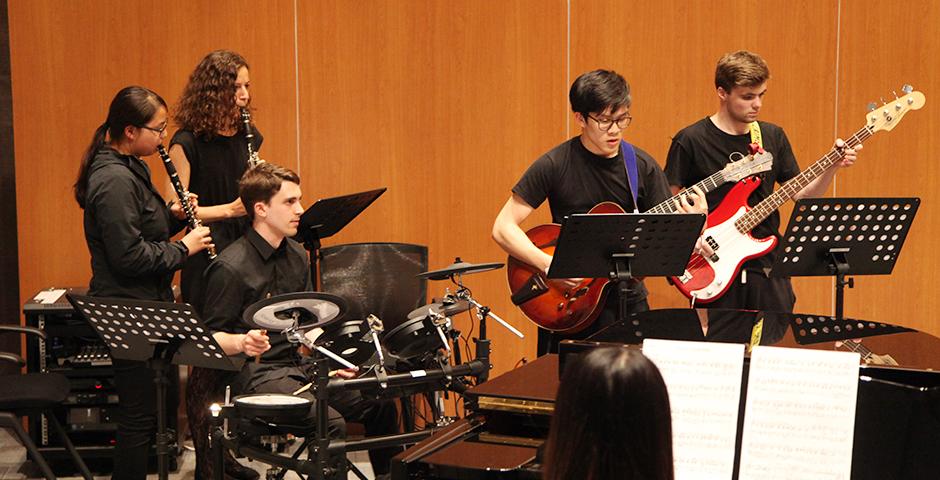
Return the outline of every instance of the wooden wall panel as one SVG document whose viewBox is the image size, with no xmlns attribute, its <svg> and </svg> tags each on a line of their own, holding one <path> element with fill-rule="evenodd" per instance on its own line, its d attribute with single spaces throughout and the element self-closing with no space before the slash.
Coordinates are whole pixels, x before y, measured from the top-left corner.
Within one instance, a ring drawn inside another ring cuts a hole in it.
<svg viewBox="0 0 940 480">
<path fill-rule="evenodd" d="M 457 256 L 472 262 L 501 261 L 505 257 L 488 235 L 494 218 L 517 178 L 536 157 L 577 132 L 567 104 L 567 88 L 576 75 L 593 68 L 612 68 L 624 74 L 633 87 L 635 121 L 626 136 L 664 164 L 671 134 L 715 110 L 713 68 L 720 54 L 743 47 L 758 52 L 767 59 L 774 75 L 761 117 L 785 127 L 804 168 L 828 150 L 834 137 L 859 128 L 864 104 L 909 81 L 928 95 L 926 110 L 912 113 L 896 131 L 871 139 L 858 166 L 839 175 L 835 195 L 921 195 L 924 199 L 914 232 L 893 276 L 859 279 L 859 286 L 848 294 L 848 314 L 908 324 L 940 335 L 940 325 L 930 317 L 938 302 L 926 294 L 939 261 L 928 245 L 936 229 L 931 188 L 938 174 L 929 156 L 936 146 L 938 122 L 930 98 L 938 90 L 933 65 L 940 43 L 933 31 L 940 18 L 933 2 L 918 0 L 905 11 L 888 11 L 876 2 L 723 0 L 712 4 L 666 0 L 652 3 L 597 0 L 489 2 L 377 1 L 360 4 L 338 1 L 170 1 L 166 2 L 11 0 L 9 4 L 15 126 L 21 293 L 24 298 L 45 285 L 85 285 L 90 274 L 79 211 L 69 193 L 80 156 L 93 129 L 104 119 L 108 101 L 117 89 L 132 82 L 148 85 L 174 104 L 194 64 L 211 49 L 228 48 L 242 52 L 251 64 L 256 121 L 266 137 L 262 157 L 300 171 L 308 204 L 319 198 L 383 186 L 390 190 L 355 223 L 324 245 L 363 241 L 403 241 L 430 245 L 432 268 L 444 267 Z M 465 278 L 477 297 L 530 336 L 519 342 L 492 324 L 497 373 L 535 355 L 534 328 L 510 304 L 502 270 Z M 798 311 L 831 312 L 831 280 L 797 278 Z M 653 306 L 682 305 L 682 298 L 660 281 L 651 281 Z M 527 224 L 543 223 L 550 217 L 543 206 Z M 163 183 L 162 167 L 151 160 L 156 180 Z M 445 284 L 431 283 L 430 294 L 441 295 Z M 465 317 L 458 326 L 466 333 L 470 329 Z M 902 176 L 901 164 L 917 174 Z"/>
<path fill-rule="evenodd" d="M 842 10 L 839 120 L 840 130 L 848 132 L 862 128 L 867 103 L 894 100 L 893 90 L 902 95 L 901 86 L 907 82 L 927 96 L 923 109 L 908 113 L 892 131 L 878 133 L 866 142 L 862 158 L 851 174 L 842 177 L 836 188 L 838 196 L 880 197 L 897 196 L 920 196 L 922 203 L 893 275 L 856 277 L 856 289 L 846 291 L 846 315 L 906 325 L 940 336 L 940 321 L 937 316 L 940 300 L 932 291 L 936 273 L 940 268 L 940 259 L 934 241 L 940 234 L 940 216 L 938 212 L 940 175 L 935 153 L 940 146 L 940 80 L 935 59 L 940 55 L 940 37 L 935 32 L 940 20 L 940 6 L 934 1 L 922 0 L 903 4 L 903 10 L 884 9 L 882 4 L 870 1 L 846 2 Z"/>
<path fill-rule="evenodd" d="M 9 1 L 18 199 L 21 296 L 24 300 L 43 287 L 86 285 L 91 272 L 83 234 L 81 213 L 70 193 L 81 157 L 94 129 L 105 120 L 110 99 L 125 85 L 140 84 L 159 92 L 172 107 L 196 64 L 208 51 L 224 47 L 242 52 L 251 64 L 254 101 L 259 107 L 258 123 L 266 138 L 263 154 L 276 158 L 295 159 L 296 129 L 292 127 L 295 119 L 292 2 L 219 2 L 174 0 L 156 6 L 150 2 L 64 2 L 42 1 Z M 157 184 L 162 187 L 166 176 L 157 156 L 148 160 Z"/>
<path fill-rule="evenodd" d="M 373 2 L 365 8 L 350 8 L 346 1 L 305 2 L 298 5 L 301 124 L 301 174 L 307 200 L 385 186 L 390 190 L 346 230 L 324 244 L 366 241 L 401 241 L 429 245 L 431 269 L 446 267 L 458 256 L 469 262 L 502 261 L 506 257 L 490 238 L 491 226 L 499 209 L 509 196 L 510 188 L 532 160 L 549 147 L 564 140 L 565 82 L 565 3 L 544 1 L 516 2 Z M 535 330 L 509 303 L 504 270 L 464 277 L 474 296 L 530 336 L 522 342 L 491 320 L 487 332 L 493 338 L 496 373 L 512 368 L 522 357 L 534 358 Z M 430 282 L 429 295 L 441 296 L 449 283 Z M 467 314 L 456 322 L 465 335 L 471 330 Z"/>
</svg>

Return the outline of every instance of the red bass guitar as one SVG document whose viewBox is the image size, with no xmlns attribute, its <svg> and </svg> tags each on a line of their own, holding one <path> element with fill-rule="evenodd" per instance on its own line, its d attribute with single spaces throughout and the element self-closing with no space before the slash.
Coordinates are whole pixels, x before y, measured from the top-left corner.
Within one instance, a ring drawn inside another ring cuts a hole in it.
<svg viewBox="0 0 940 480">
<path fill-rule="evenodd" d="M 565 288 L 549 281 L 543 272 L 511 256 L 507 260 L 508 281 L 513 303 L 519 307 L 527 317 L 542 328 L 565 333 L 573 333 L 588 327 L 599 315 L 607 278 L 585 279 L 574 288 Z M 727 182 L 733 182 L 754 174 L 770 170 L 772 163 L 772 154 L 762 152 L 730 163 L 722 170 L 696 184 L 704 192 L 708 192 Z M 545 224 L 529 229 L 526 234 L 533 244 L 548 254 L 553 254 L 561 227 L 557 224 Z M 692 189 L 688 189 L 650 209 L 648 213 L 675 213 L 675 201 Z M 589 213 L 625 213 L 618 205 L 610 202 L 604 202 L 591 209 Z"/>
<path fill-rule="evenodd" d="M 716 253 L 709 257 L 693 254 L 682 277 L 672 277 L 672 283 L 687 297 L 695 303 L 710 303 L 721 297 L 727 290 L 736 277 L 742 264 L 747 260 L 765 255 L 777 245 L 777 239 L 774 235 L 760 240 L 753 237 L 748 233 L 768 216 L 842 158 L 841 152 L 834 148 L 824 156 L 798 175 L 785 183 L 772 194 L 750 209 L 746 200 L 761 182 L 756 178 L 748 179 L 734 186 L 722 202 L 707 218 L 707 227 L 702 236 Z M 856 147 L 876 132 L 883 130 L 890 131 L 908 111 L 921 108 L 925 102 L 925 95 L 905 87 L 908 94 L 868 113 L 867 124 L 845 142 L 847 147 Z"/>
</svg>

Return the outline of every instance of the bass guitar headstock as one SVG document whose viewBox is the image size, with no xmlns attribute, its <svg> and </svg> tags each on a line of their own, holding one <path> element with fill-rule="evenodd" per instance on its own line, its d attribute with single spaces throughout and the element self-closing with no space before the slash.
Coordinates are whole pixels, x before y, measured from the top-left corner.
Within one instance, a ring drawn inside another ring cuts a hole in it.
<svg viewBox="0 0 940 480">
<path fill-rule="evenodd" d="M 872 132 L 892 130 L 894 127 L 908 111 L 920 109 L 925 103 L 925 95 L 920 92 L 914 91 L 910 85 L 905 85 L 901 90 L 907 94 L 899 98 L 895 95 L 895 101 L 883 102 L 883 106 L 879 108 L 873 103 L 869 104 L 869 113 L 867 116 L 867 126 Z"/>
</svg>

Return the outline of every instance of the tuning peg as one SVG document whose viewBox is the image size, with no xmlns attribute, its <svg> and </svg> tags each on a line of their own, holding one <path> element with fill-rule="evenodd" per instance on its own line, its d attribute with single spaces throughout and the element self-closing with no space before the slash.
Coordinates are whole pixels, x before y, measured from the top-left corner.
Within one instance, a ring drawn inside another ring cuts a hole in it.
<svg viewBox="0 0 940 480">
<path fill-rule="evenodd" d="M 913 88 L 911 85 L 907 84 L 906 84 L 902 87 L 902 91 L 906 94 L 909 94 L 913 92 Z"/>
<path fill-rule="evenodd" d="M 874 111 L 877 107 L 876 103 L 874 102 L 870 102 L 867 106 L 867 110 L 870 112 Z"/>
</svg>

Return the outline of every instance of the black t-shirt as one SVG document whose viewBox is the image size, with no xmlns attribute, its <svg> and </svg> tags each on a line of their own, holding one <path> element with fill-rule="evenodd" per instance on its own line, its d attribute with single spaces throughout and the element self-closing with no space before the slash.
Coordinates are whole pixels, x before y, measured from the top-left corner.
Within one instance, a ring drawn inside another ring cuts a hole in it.
<svg viewBox="0 0 940 480">
<path fill-rule="evenodd" d="M 667 156 L 665 174 L 670 184 L 682 187 L 689 187 L 720 170 L 731 161 L 731 154 L 737 160 L 748 153 L 748 146 L 751 142 L 751 134 L 731 135 L 721 130 L 707 117 L 679 131 L 674 137 Z M 760 126 L 764 149 L 773 155 L 772 170 L 760 174 L 762 183 L 747 201 L 750 206 L 755 205 L 773 193 L 774 183 L 783 183 L 799 174 L 800 170 L 784 130 L 773 124 L 760 121 Z M 773 235 L 779 236 L 780 215 L 777 210 L 770 215 L 750 232 L 756 238 L 763 238 Z M 727 183 L 707 194 L 709 209 L 714 211 L 735 184 Z M 745 262 L 743 269 L 764 271 L 772 266 L 775 251 L 767 255 Z"/>
<path fill-rule="evenodd" d="M 538 208 L 547 198 L 554 222 L 561 223 L 565 216 L 577 213 L 585 213 L 599 203 L 607 201 L 616 203 L 629 213 L 634 211 L 633 199 L 629 185 L 622 150 L 615 158 L 605 158 L 594 154 L 585 148 L 579 137 L 574 137 L 543 155 L 532 164 L 511 190 L 534 208 Z M 635 146 L 637 161 L 638 177 L 638 211 L 643 212 L 669 198 L 670 192 L 661 168 L 649 154 Z"/>
<path fill-rule="evenodd" d="M 612 158 L 597 156 L 586 149 L 578 136 L 564 142 L 540 157 L 531 165 L 512 189 L 513 193 L 520 197 L 533 208 L 538 208 L 547 198 L 554 222 L 561 223 L 566 216 L 578 213 L 586 213 L 597 204 L 603 202 L 614 202 L 629 213 L 634 211 L 633 199 L 629 185 L 622 151 Z M 661 168 L 649 154 L 635 146 L 638 175 L 637 197 L 638 211 L 643 212 L 670 198 L 670 192 Z M 646 297 L 646 288 L 639 282 L 630 295 L 630 303 L 640 301 Z"/>
</svg>

